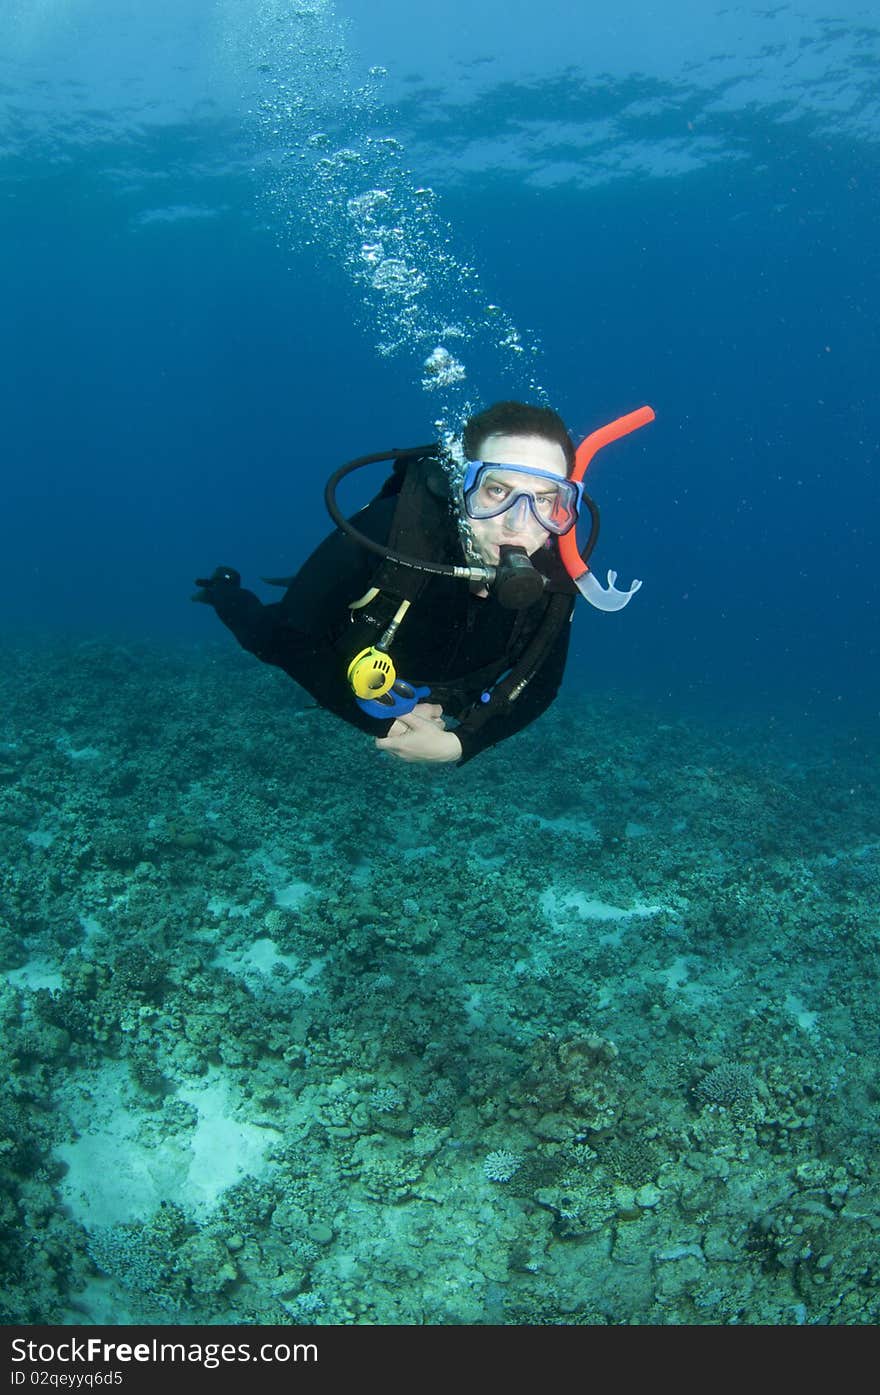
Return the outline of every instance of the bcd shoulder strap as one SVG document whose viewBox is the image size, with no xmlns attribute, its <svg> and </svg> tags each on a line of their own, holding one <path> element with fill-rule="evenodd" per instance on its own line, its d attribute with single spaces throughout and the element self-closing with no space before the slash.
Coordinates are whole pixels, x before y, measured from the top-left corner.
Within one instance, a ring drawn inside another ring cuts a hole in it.
<svg viewBox="0 0 880 1395">
<path fill-rule="evenodd" d="M 395 465 L 395 474 L 388 479 L 377 497 L 387 497 L 397 492 L 398 499 L 387 540 L 387 548 L 402 555 L 430 561 L 445 561 L 456 536 L 456 526 L 450 504 L 449 485 L 435 453 L 424 453 L 419 456 L 399 459 Z M 380 562 L 370 584 L 386 595 L 414 602 L 431 577 L 429 573 L 385 559 Z"/>
</svg>

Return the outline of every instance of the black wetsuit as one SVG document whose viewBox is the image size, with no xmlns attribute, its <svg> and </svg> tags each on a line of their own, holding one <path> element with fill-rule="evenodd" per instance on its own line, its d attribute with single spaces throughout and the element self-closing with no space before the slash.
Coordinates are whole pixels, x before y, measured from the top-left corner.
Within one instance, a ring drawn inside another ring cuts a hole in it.
<svg viewBox="0 0 880 1395">
<path fill-rule="evenodd" d="M 568 651 L 570 624 L 561 623 L 546 657 L 515 702 L 501 704 L 497 712 L 481 703 L 481 693 L 516 663 L 548 614 L 549 593 L 524 611 L 504 610 L 493 595 L 477 598 L 465 581 L 441 575 L 430 575 L 401 624 L 390 648 L 399 679 L 432 688 L 428 700 L 442 703 L 445 715 L 458 721 L 454 729 L 463 749 L 459 765 L 533 722 L 551 704 L 561 683 Z M 380 560 L 340 530 L 328 536 L 302 566 L 278 603 L 263 604 L 255 594 L 235 584 L 212 587 L 209 601 L 244 649 L 286 672 L 325 708 L 372 736 L 385 736 L 391 723 L 365 714 L 354 699 L 346 677 L 348 663 L 363 648 L 377 640 L 398 603 L 367 605 L 361 611 L 348 608 L 371 588 Z M 393 496 L 378 498 L 355 516 L 356 527 L 371 539 L 385 543 L 388 538 L 398 500 Z M 451 518 L 444 524 L 434 561 L 463 562 L 456 524 Z M 532 559 L 537 568 L 556 581 L 558 590 L 566 590 L 564 574 L 555 544 Z M 565 618 L 570 619 L 574 602 L 571 598 Z"/>
</svg>

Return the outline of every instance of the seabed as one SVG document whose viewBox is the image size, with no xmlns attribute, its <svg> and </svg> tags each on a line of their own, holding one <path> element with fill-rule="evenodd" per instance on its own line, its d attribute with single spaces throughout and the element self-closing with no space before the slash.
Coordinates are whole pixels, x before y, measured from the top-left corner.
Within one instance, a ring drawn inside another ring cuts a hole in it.
<svg viewBox="0 0 880 1395">
<path fill-rule="evenodd" d="M 313 709 L 287 678 L 222 645 L 197 651 L 98 643 L 9 646 L 0 685 L 0 1046 L 0 1262 L 8 1277 L 0 1321 L 30 1324 L 871 1324 L 880 1316 L 878 1129 L 878 899 L 880 851 L 876 734 L 701 722 L 613 693 L 565 697 L 530 730 L 460 770 L 398 765 L 337 719 Z"/>
</svg>

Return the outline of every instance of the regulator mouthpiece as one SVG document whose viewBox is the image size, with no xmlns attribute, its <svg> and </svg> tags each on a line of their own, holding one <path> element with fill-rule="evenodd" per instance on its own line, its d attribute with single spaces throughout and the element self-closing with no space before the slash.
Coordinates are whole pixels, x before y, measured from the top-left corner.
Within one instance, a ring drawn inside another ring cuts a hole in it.
<svg viewBox="0 0 880 1395">
<path fill-rule="evenodd" d="M 534 567 L 525 549 L 520 546 L 500 545 L 500 560 L 495 572 L 494 587 L 500 605 L 507 609 L 523 609 L 533 604 L 542 597 L 546 580 Z"/>
</svg>

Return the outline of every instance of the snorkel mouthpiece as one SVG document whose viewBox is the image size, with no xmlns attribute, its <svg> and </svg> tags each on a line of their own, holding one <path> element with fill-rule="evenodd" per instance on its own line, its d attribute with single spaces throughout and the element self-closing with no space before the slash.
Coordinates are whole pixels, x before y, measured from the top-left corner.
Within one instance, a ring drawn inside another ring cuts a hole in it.
<svg viewBox="0 0 880 1395">
<path fill-rule="evenodd" d="M 642 580 L 634 580 L 627 591 L 618 590 L 615 585 L 617 572 L 611 569 L 607 573 L 607 590 L 590 570 L 586 570 L 582 575 L 573 579 L 580 594 L 595 608 L 607 612 L 613 612 L 624 608 L 632 597 L 642 586 Z"/>
</svg>

